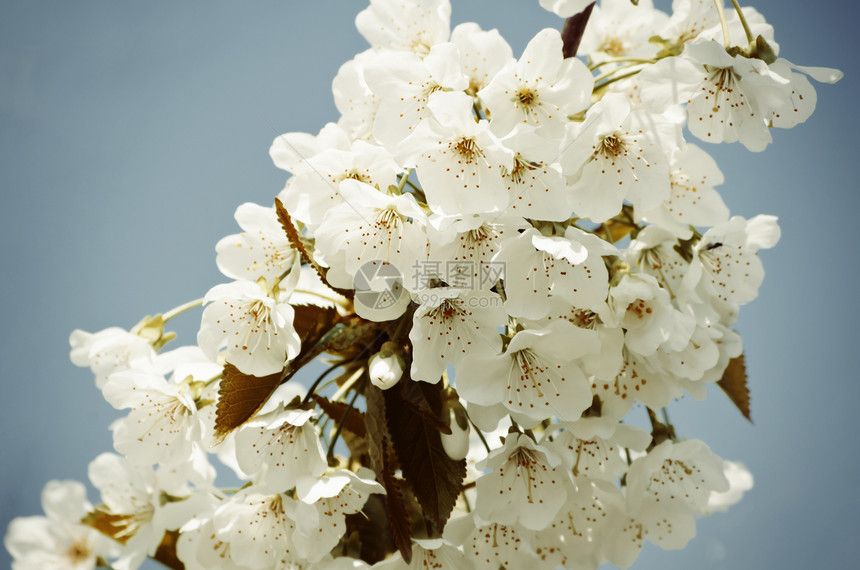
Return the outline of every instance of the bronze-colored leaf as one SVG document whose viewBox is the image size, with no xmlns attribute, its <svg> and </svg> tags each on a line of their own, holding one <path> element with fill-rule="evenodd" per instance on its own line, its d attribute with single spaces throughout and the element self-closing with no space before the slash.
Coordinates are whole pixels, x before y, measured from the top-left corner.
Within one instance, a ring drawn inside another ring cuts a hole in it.
<svg viewBox="0 0 860 570">
<path fill-rule="evenodd" d="M 394 475 L 397 462 L 386 423 L 386 402 L 382 390 L 371 384 L 367 384 L 365 391 L 366 408 L 365 421 L 371 468 L 375 471 L 378 480 L 386 490 L 386 510 L 394 543 L 404 560 L 410 561 L 412 556 L 411 539 L 411 523 L 403 501 L 402 491 L 398 480 Z"/>
<path fill-rule="evenodd" d="M 152 558 L 166 567 L 175 570 L 184 570 L 184 563 L 178 558 L 176 550 L 177 540 L 179 536 L 179 531 L 166 531 L 161 542 Z"/>
<path fill-rule="evenodd" d="M 275 202 L 275 206 L 279 221 L 282 227 L 285 231 L 292 246 L 298 250 L 306 261 L 312 266 L 324 284 L 335 292 L 351 300 L 354 295 L 354 291 L 341 289 L 333 286 L 326 279 L 326 270 L 322 267 L 314 260 L 312 255 L 308 250 L 308 245 L 305 240 L 301 237 L 296 229 L 288 212 L 280 200 L 276 197 Z"/>
<path fill-rule="evenodd" d="M 131 515 L 118 515 L 107 512 L 105 505 L 100 505 L 89 513 L 81 520 L 81 524 L 88 526 L 124 545 L 134 534 L 125 534 L 131 522 Z"/>
<path fill-rule="evenodd" d="M 350 454 L 349 461 L 350 469 L 354 470 L 361 466 L 367 466 L 369 463 L 369 451 L 367 438 L 356 435 L 349 431 L 344 430 L 341 434 L 341 438 L 346 445 Z"/>
<path fill-rule="evenodd" d="M 300 353 L 294 360 L 289 363 L 284 375 L 284 382 L 288 380 L 301 368 L 319 356 L 325 353 L 337 355 L 346 360 L 357 357 L 364 353 L 372 353 L 372 349 L 381 342 L 384 335 L 386 323 L 367 322 L 357 318 L 349 321 L 345 324 L 337 324 L 314 342 L 310 339 L 303 343 Z"/>
<path fill-rule="evenodd" d="M 588 21 L 595 4 L 593 1 L 581 12 L 566 19 L 562 29 L 561 36 L 563 40 L 563 57 L 568 58 L 575 57 Z"/>
<path fill-rule="evenodd" d="M 388 520 L 388 516 L 386 508 L 386 496 L 379 494 L 370 495 L 359 513 L 350 514 L 345 516 L 346 534 L 349 542 L 346 554 L 354 558 L 360 558 L 369 564 L 374 564 L 384 559 L 396 549 Z M 358 536 L 358 550 L 354 550 L 352 536 Z"/>
<path fill-rule="evenodd" d="M 388 436 L 385 418 L 385 402 L 382 390 L 371 384 L 367 384 L 364 393 L 366 405 L 366 412 L 364 416 L 370 463 L 370 467 L 377 474 L 377 480 L 381 482 L 384 468 L 383 452 L 385 441 Z"/>
<path fill-rule="evenodd" d="M 306 344 L 315 344 L 342 319 L 334 307 L 324 307 L 313 305 L 292 305 L 294 312 L 294 317 L 293 326 L 302 342 L 302 347 Z"/>
<path fill-rule="evenodd" d="M 423 387 L 427 384 L 423 382 L 404 382 L 400 381 L 395 389 L 400 389 L 401 396 L 406 404 L 415 413 L 421 415 L 424 420 L 441 432 L 445 434 L 451 434 L 452 431 L 447 421 L 441 419 L 440 415 L 444 417 L 444 414 L 441 414 L 433 409 L 428 401 Z"/>
<path fill-rule="evenodd" d="M 265 403 L 281 382 L 283 373 L 279 372 L 263 377 L 258 377 L 242 373 L 234 365 L 227 363 L 224 368 L 223 377 L 219 386 L 219 396 L 216 410 L 215 427 L 215 437 L 219 440 L 244 423 L 254 415 Z"/>
<path fill-rule="evenodd" d="M 324 397 L 314 394 L 313 398 L 326 414 L 334 421 L 336 425 L 341 423 L 344 414 L 347 414 L 346 418 L 343 423 L 343 430 L 350 432 L 360 437 L 366 437 L 366 431 L 364 414 L 358 410 L 342 402 L 333 402 Z"/>
<path fill-rule="evenodd" d="M 401 390 L 391 389 L 384 392 L 387 424 L 403 475 L 413 491 L 431 528 L 427 529 L 431 537 L 440 535 L 454 507 L 461 490 L 461 486 L 466 474 L 466 460 L 452 461 L 443 448 L 439 429 L 422 415 L 414 413 L 412 407 L 404 400 Z M 436 417 L 440 415 L 442 407 L 442 385 L 417 382 L 430 408 Z M 399 383 L 412 382 L 406 371 Z"/>
<path fill-rule="evenodd" d="M 752 423 L 751 416 L 750 393 L 747 382 L 747 377 L 744 354 L 730 360 L 722 378 L 717 383 L 719 387 L 724 391 L 746 419 Z"/>
<path fill-rule="evenodd" d="M 381 346 L 388 323 L 382 322 L 369 322 L 356 317 L 345 323 L 337 332 L 326 339 L 323 352 L 339 355 L 347 358 L 355 356 L 361 353 L 376 349 L 377 345 Z"/>
<path fill-rule="evenodd" d="M 394 452 L 387 439 L 383 448 L 383 472 L 382 484 L 386 491 L 386 508 L 394 543 L 406 563 L 410 564 L 412 556 L 412 527 L 403 497 L 400 480 L 395 477 L 396 461 L 393 456 Z"/>
</svg>

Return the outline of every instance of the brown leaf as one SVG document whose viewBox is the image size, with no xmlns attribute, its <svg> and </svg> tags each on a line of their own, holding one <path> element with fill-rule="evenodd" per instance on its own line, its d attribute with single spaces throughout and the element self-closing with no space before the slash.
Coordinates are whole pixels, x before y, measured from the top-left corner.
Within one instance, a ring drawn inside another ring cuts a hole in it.
<svg viewBox="0 0 860 570">
<path fill-rule="evenodd" d="M 373 326 L 351 328 L 343 326 L 329 330 L 324 330 L 330 321 L 320 322 L 324 326 L 306 328 L 299 356 L 289 363 L 284 371 L 264 377 L 259 377 L 243 374 L 231 364 L 225 365 L 223 378 L 219 387 L 219 397 L 216 410 L 215 436 L 218 441 L 251 418 L 265 403 L 279 385 L 288 381 L 304 366 L 320 355 L 327 352 L 339 353 L 357 345 L 362 348 L 353 351 L 356 355 L 378 340 L 370 333 L 378 333 L 379 323 L 366 323 Z"/>
<path fill-rule="evenodd" d="M 441 533 L 459 496 L 466 471 L 466 460 L 455 461 L 451 459 L 443 449 L 439 428 L 420 414 L 416 414 L 403 397 L 402 390 L 391 389 L 384 392 L 387 424 L 403 475 L 413 491 L 428 521 L 433 528 L 428 529 L 432 537 Z M 417 383 L 431 411 L 438 417 L 442 410 L 441 384 Z M 413 382 L 406 371 L 400 383 Z"/>
<path fill-rule="evenodd" d="M 345 522 L 347 528 L 346 535 L 349 539 L 357 534 L 359 543 L 357 551 L 347 550 L 347 555 L 356 558 L 360 558 L 369 564 L 374 564 L 384 559 L 396 549 L 389 525 L 385 496 L 380 494 L 371 494 L 359 513 L 346 515 Z"/>
<path fill-rule="evenodd" d="M 367 383 L 365 393 L 366 407 L 365 422 L 371 466 L 376 473 L 378 482 L 386 489 L 386 509 L 394 543 L 405 561 L 410 561 L 412 556 L 411 541 L 411 524 L 405 507 L 399 482 L 394 475 L 397 463 L 386 423 L 386 400 L 382 391 L 377 386 Z"/>
<path fill-rule="evenodd" d="M 311 305 L 295 305 L 294 327 L 302 342 L 299 355 L 289 363 L 284 371 L 263 377 L 257 377 L 244 374 L 231 364 L 225 365 L 223 378 L 219 388 L 219 396 L 216 413 L 215 435 L 217 440 L 222 438 L 251 418 L 265 403 L 279 385 L 288 381 L 304 366 L 332 347 L 341 348 L 366 340 L 371 329 L 355 327 L 338 326 L 342 319 L 334 308 Z"/>
<path fill-rule="evenodd" d="M 331 329 L 342 320 L 336 309 L 332 307 L 324 307 L 313 305 L 292 305 L 295 314 L 293 324 L 293 326 L 302 342 L 302 346 L 310 343 L 315 344 Z"/>
<path fill-rule="evenodd" d="M 219 386 L 219 396 L 216 409 L 215 428 L 215 438 L 220 440 L 249 419 L 262 407 L 281 382 L 283 373 L 279 372 L 263 377 L 258 377 L 242 373 L 234 365 L 227 363 L 224 368 L 223 377 Z"/>
<path fill-rule="evenodd" d="M 366 437 L 360 437 L 349 431 L 343 431 L 341 436 L 349 451 L 350 455 L 349 460 L 350 469 L 356 469 L 361 466 L 367 466 L 369 463 L 369 454 L 368 443 Z"/>
<path fill-rule="evenodd" d="M 441 414 L 432 408 L 425 395 L 423 387 L 427 383 L 421 382 L 404 382 L 400 381 L 395 389 L 399 388 L 402 397 L 407 406 L 417 414 L 421 415 L 424 420 L 442 433 L 447 434 L 451 434 L 452 430 L 447 422 L 440 418 Z"/>
<path fill-rule="evenodd" d="M 353 299 L 354 291 L 337 288 L 328 283 L 326 276 L 327 270 L 322 267 L 314 260 L 312 255 L 308 250 L 308 245 L 300 235 L 296 229 L 288 212 L 284 207 L 281 201 L 276 197 L 275 206 L 280 224 L 285 231 L 292 246 L 298 250 L 306 261 L 313 267 L 324 284 L 335 292 L 349 299 Z"/>
<path fill-rule="evenodd" d="M 575 57 L 587 24 L 595 4 L 593 1 L 581 12 L 566 19 L 562 29 L 561 36 L 563 40 L 563 57 L 568 58 Z"/>
<path fill-rule="evenodd" d="M 301 341 L 301 348 L 299 354 L 288 364 L 283 376 L 283 383 L 288 380 L 300 369 L 325 351 L 323 344 L 327 343 L 342 333 L 342 327 L 336 327 L 342 320 L 336 309 L 311 305 L 294 305 L 295 316 L 293 325 Z"/>
<path fill-rule="evenodd" d="M 366 412 L 364 416 L 370 462 L 370 466 L 377 476 L 377 480 L 381 481 L 384 468 L 383 450 L 385 445 L 385 441 L 388 436 L 385 418 L 385 402 L 382 390 L 371 384 L 367 384 L 364 393 L 366 404 Z"/>
<path fill-rule="evenodd" d="M 376 344 L 380 345 L 389 323 L 383 322 L 369 322 L 357 317 L 348 322 L 326 341 L 324 348 L 324 352 L 335 354 L 345 357 L 355 356 L 366 349 L 374 349 Z"/>
<path fill-rule="evenodd" d="M 179 535 L 179 531 L 166 531 L 161 542 L 152 558 L 168 568 L 175 570 L 184 570 L 184 564 L 178 557 L 176 551 L 176 546 Z"/>
<path fill-rule="evenodd" d="M 722 378 L 717 383 L 719 387 L 724 391 L 746 419 L 752 423 L 751 417 L 750 394 L 747 382 L 747 377 L 744 354 L 730 360 Z"/>
<path fill-rule="evenodd" d="M 360 437 L 366 437 L 366 431 L 364 414 L 342 402 L 333 402 L 324 397 L 314 394 L 313 398 L 316 402 L 330 418 L 335 421 L 335 425 L 340 423 L 344 415 L 347 414 L 347 416 L 342 429 L 350 432 Z"/>
<path fill-rule="evenodd" d="M 387 439 L 383 449 L 383 470 L 382 484 L 386 491 L 386 509 L 394 542 L 405 562 L 410 564 L 412 556 L 412 527 L 403 497 L 400 480 L 395 477 L 396 461 L 393 456 L 394 451 Z"/>
<path fill-rule="evenodd" d="M 347 360 L 360 356 L 363 352 L 368 354 L 383 337 L 386 323 L 367 322 L 357 318 L 349 321 L 344 325 L 337 325 L 328 331 L 319 339 L 313 342 L 309 339 L 303 343 L 300 353 L 288 366 L 284 376 L 284 382 L 288 380 L 302 367 L 322 354 L 327 353 L 340 356 Z"/>
</svg>

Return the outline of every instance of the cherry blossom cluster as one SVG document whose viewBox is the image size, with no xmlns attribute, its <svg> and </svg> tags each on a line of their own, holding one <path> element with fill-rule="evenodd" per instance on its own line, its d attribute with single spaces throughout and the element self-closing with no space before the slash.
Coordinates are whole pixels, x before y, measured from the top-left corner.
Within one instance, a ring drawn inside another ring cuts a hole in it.
<svg viewBox="0 0 860 570">
<path fill-rule="evenodd" d="M 449 0 L 371 0 L 355 23 L 371 46 L 341 67 L 331 86 L 340 118 L 315 134 L 287 133 L 275 139 L 269 154 L 289 176 L 273 207 L 242 203 L 234 216 L 242 231 L 218 241 L 216 265 L 230 282 L 214 286 L 199 300 L 125 329 L 72 333 L 72 362 L 92 369 L 104 399 L 126 415 L 111 425 L 115 450 L 92 461 L 88 477 L 101 496 L 94 507 L 80 482 L 51 481 L 43 493 L 45 516 L 15 519 L 5 538 L 16 569 L 108 567 L 134 570 L 149 556 L 173 568 L 225 570 L 407 568 L 485 569 L 630 567 L 646 540 L 666 549 L 683 548 L 695 534 L 695 519 L 727 508 L 752 486 L 752 476 L 739 464 L 721 459 L 703 441 L 679 438 L 665 408 L 686 394 L 700 400 L 743 357 L 741 338 L 732 329 L 740 306 L 756 298 L 765 273 L 757 251 L 773 247 L 781 235 L 774 216 L 732 217 L 716 188 L 725 181 L 714 159 L 697 142 L 739 142 L 753 152 L 765 149 L 775 128 L 791 128 L 811 116 L 817 97 L 810 80 L 836 82 L 839 71 L 797 66 L 779 56 L 772 28 L 755 9 L 711 0 L 675 0 L 668 15 L 646 0 L 540 0 L 540 5 L 567 19 L 564 30 L 538 30 L 518 58 L 500 33 L 469 22 L 452 27 Z M 167 350 L 166 322 L 197 306 L 204 306 L 196 344 Z M 234 490 L 215 485 L 219 463 L 242 481 Z M 319 355 L 328 359 L 322 374 L 309 386 L 296 379 L 299 369 L 319 371 Z M 406 440 L 417 425 L 424 438 Z"/>
</svg>

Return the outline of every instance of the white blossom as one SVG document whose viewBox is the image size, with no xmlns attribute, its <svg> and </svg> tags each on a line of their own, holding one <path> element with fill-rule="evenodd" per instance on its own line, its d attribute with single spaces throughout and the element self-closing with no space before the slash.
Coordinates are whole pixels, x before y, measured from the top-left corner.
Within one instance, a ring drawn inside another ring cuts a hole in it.
<svg viewBox="0 0 860 570">
<path fill-rule="evenodd" d="M 235 219 L 244 232 L 224 237 L 216 245 L 216 262 L 221 272 L 229 278 L 255 281 L 261 277 L 270 282 L 276 281 L 281 275 L 291 272 L 293 277 L 298 278 L 298 253 L 292 246 L 278 220 L 274 209 L 264 207 L 251 203 L 244 203 L 238 207 L 235 213 Z"/>
<path fill-rule="evenodd" d="M 492 131 L 501 136 L 507 135 L 517 124 L 525 124 L 540 128 L 541 132 L 551 136 L 562 133 L 567 116 L 575 114 L 587 107 L 593 86 L 593 78 L 583 63 L 575 58 L 564 59 L 562 52 L 562 40 L 557 30 L 545 29 L 538 33 L 529 43 L 518 61 L 510 63 L 496 74 L 490 83 L 477 94 L 490 113 Z"/>
<path fill-rule="evenodd" d="M 688 43 L 682 56 L 663 59 L 640 73 L 641 98 L 651 109 L 660 112 L 672 104 L 686 103 L 689 131 L 697 137 L 708 142 L 740 142 L 751 151 L 761 151 L 772 141 L 768 123 L 775 109 L 785 108 L 789 93 L 786 87 L 789 81 L 773 72 L 763 60 L 729 55 L 719 42 L 703 39 Z"/>
<path fill-rule="evenodd" d="M 568 135 L 570 143 L 566 145 L 561 161 L 565 173 L 575 181 L 572 190 L 573 206 L 577 215 L 587 217 L 596 222 L 603 222 L 619 213 L 625 199 L 631 201 L 636 209 L 651 210 L 669 197 L 669 163 L 666 150 L 657 135 L 657 129 L 645 129 L 640 126 L 626 97 L 616 93 L 610 93 L 589 109 L 584 123 L 580 125 L 572 123 Z"/>
<path fill-rule="evenodd" d="M 588 383 L 577 362 L 578 357 L 598 349 L 596 339 L 567 322 L 555 322 L 545 329 L 520 331 L 511 340 L 503 354 L 496 356 L 468 355 L 462 362 L 456 379 L 458 392 L 468 402 L 486 406 L 500 403 L 524 422 L 532 425 L 552 415 L 566 420 L 575 420 L 591 404 L 592 398 Z"/>
<path fill-rule="evenodd" d="M 246 474 L 257 475 L 254 480 L 272 491 L 285 492 L 296 486 L 297 481 L 303 477 L 317 477 L 323 474 L 328 467 L 319 437 L 318 429 L 312 421 L 315 414 L 311 411 L 287 408 L 282 405 L 270 412 L 256 415 L 249 421 L 242 425 L 235 436 L 236 444 L 236 456 L 240 467 Z"/>
<path fill-rule="evenodd" d="M 370 0 L 370 6 L 356 16 L 356 28 L 374 48 L 410 52 L 424 56 L 438 43 L 447 41 L 450 31 L 451 6 L 449 0 Z"/>
<path fill-rule="evenodd" d="M 247 281 L 237 281 L 232 283 L 215 286 L 204 296 L 204 302 L 208 305 L 204 311 L 197 341 L 209 359 L 215 360 L 219 349 L 226 347 L 226 360 L 244 373 L 256 376 L 265 376 L 282 370 L 285 363 L 297 355 L 300 347 L 300 340 L 293 327 L 294 310 L 289 304 L 272 297 L 266 289 L 259 284 Z"/>
<path fill-rule="evenodd" d="M 118 327 L 111 327 L 91 334 L 78 328 L 72 332 L 69 339 L 71 350 L 70 357 L 73 364 L 80 367 L 90 367 L 95 376 L 96 385 L 99 389 L 103 388 L 110 375 L 117 371 L 149 367 L 155 353 L 150 342 L 146 339 L 138 335 Z"/>
<path fill-rule="evenodd" d="M 422 302 L 413 315 L 413 325 L 409 335 L 414 351 L 411 369 L 411 379 L 435 383 L 439 381 L 448 364 L 454 365 L 455 369 L 466 355 L 480 355 L 495 356 L 501 349 L 502 344 L 496 328 L 507 323 L 507 317 L 502 308 L 502 300 L 497 294 L 486 291 L 473 291 L 441 287 L 425 290 L 415 296 Z"/>
<path fill-rule="evenodd" d="M 464 91 L 468 85 L 468 79 L 460 70 L 459 54 L 454 43 L 442 43 L 434 46 L 423 60 L 416 55 L 391 52 L 380 54 L 365 67 L 364 76 L 368 86 L 375 95 L 382 99 L 374 121 L 373 130 L 374 138 L 383 144 L 392 153 L 396 152 L 398 145 L 431 113 L 427 105 L 430 95 L 438 91 Z"/>
<path fill-rule="evenodd" d="M 95 568 L 97 559 L 112 558 L 118 554 L 118 545 L 91 527 L 81 524 L 81 520 L 93 507 L 87 500 L 85 487 L 77 481 L 60 481 L 54 480 L 47 483 L 42 492 L 42 506 L 46 516 L 19 517 L 12 520 L 4 538 L 4 545 L 13 558 L 12 570 L 87 570 Z"/>
<path fill-rule="evenodd" d="M 416 165 L 419 180 L 428 200 L 428 205 L 435 211 L 446 214 L 467 214 L 498 211 L 508 204 L 503 175 L 512 168 L 513 155 L 491 131 L 488 121 L 475 121 L 472 115 L 472 99 L 462 92 L 448 93 L 442 92 L 431 95 L 427 105 L 433 115 L 417 126 L 411 136 L 403 142 L 398 154 L 406 165 Z"/>
</svg>

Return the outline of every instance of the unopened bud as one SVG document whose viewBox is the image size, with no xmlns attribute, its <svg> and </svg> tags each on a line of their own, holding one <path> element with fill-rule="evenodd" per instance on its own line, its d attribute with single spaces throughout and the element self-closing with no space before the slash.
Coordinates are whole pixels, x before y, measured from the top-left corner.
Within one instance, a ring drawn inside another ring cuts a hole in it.
<svg viewBox="0 0 860 570">
<path fill-rule="evenodd" d="M 397 383 L 402 376 L 404 368 L 404 362 L 398 353 L 398 347 L 393 343 L 385 342 L 379 352 L 375 354 L 369 359 L 368 372 L 372 383 L 379 388 L 383 390 L 389 389 Z"/>
<path fill-rule="evenodd" d="M 463 459 L 467 456 L 469 449 L 469 426 L 466 412 L 462 405 L 456 400 L 449 400 L 446 404 L 451 434 L 441 434 L 441 439 L 443 448 L 448 456 L 455 461 Z"/>
</svg>

